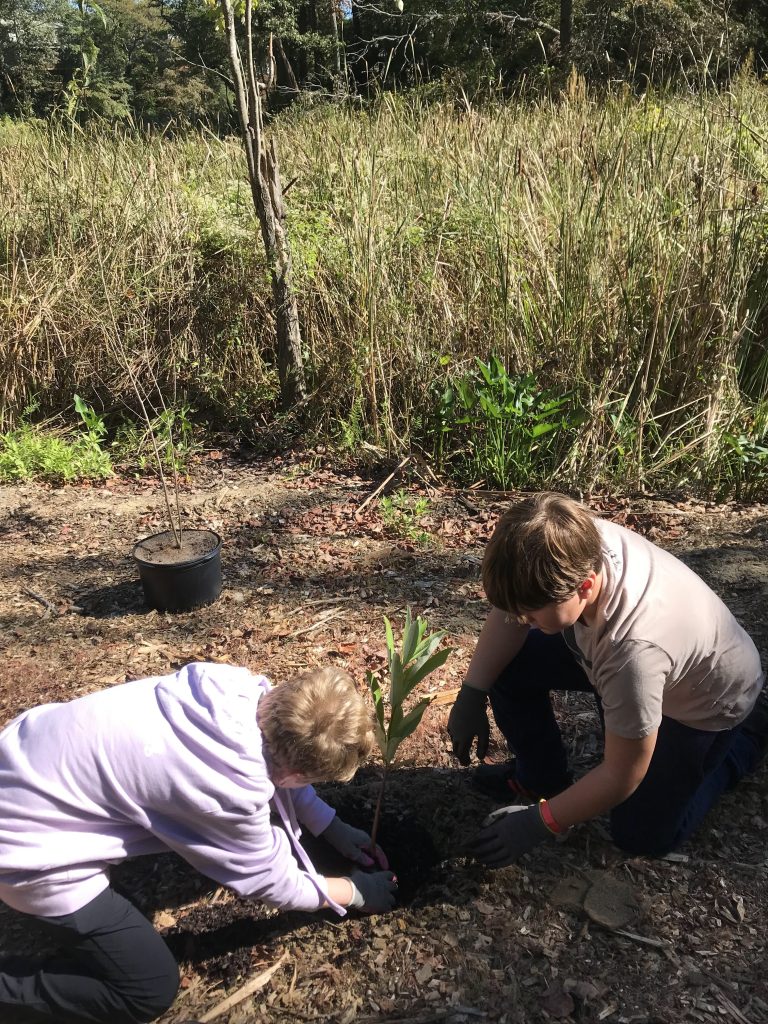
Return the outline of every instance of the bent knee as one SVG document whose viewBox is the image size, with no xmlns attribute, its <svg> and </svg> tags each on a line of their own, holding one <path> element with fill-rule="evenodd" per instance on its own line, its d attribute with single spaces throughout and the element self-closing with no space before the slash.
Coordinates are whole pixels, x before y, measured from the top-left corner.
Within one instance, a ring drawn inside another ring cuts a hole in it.
<svg viewBox="0 0 768 1024">
<path fill-rule="evenodd" d="M 616 846 L 624 852 L 633 856 L 662 857 L 674 850 L 680 843 L 678 831 L 667 833 L 652 828 L 640 826 L 635 822 L 612 816 L 610 824 L 611 837 Z"/>
<path fill-rule="evenodd" d="M 143 991 L 134 990 L 129 996 L 123 993 L 126 1007 L 139 1024 L 147 1024 L 163 1014 L 171 1007 L 176 998 L 180 983 L 179 968 L 172 958 L 166 966 L 162 975 L 155 976 L 143 986 Z"/>
</svg>

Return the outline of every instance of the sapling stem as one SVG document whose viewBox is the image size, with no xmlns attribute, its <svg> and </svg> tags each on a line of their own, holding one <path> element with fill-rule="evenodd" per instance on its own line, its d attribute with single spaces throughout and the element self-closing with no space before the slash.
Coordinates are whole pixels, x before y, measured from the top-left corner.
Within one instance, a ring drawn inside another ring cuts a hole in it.
<svg viewBox="0 0 768 1024">
<path fill-rule="evenodd" d="M 155 457 L 156 464 L 160 479 L 169 523 L 174 540 L 174 546 L 178 549 L 182 547 L 181 519 L 179 503 L 179 492 L 175 453 L 172 449 L 174 472 L 174 484 L 178 522 L 178 527 L 174 520 L 168 486 L 163 467 L 162 459 L 153 425 L 137 378 L 126 356 L 125 365 L 127 370 L 145 422 L 148 430 Z"/>
<path fill-rule="evenodd" d="M 417 686 L 433 671 L 443 665 L 451 653 L 452 648 L 437 649 L 445 634 L 442 630 L 427 635 L 427 621 L 418 616 L 413 620 L 409 607 L 406 614 L 400 649 L 396 646 L 390 621 L 385 617 L 387 656 L 388 693 L 385 699 L 380 678 L 374 672 L 368 672 L 368 682 L 373 698 L 376 717 L 374 724 L 377 742 L 382 756 L 383 772 L 379 789 L 371 834 L 371 853 L 375 861 L 376 843 L 387 776 L 400 744 L 417 729 L 427 708 L 433 699 L 429 696 L 422 696 L 406 710 L 408 699 Z"/>
<path fill-rule="evenodd" d="M 389 768 L 389 764 L 385 763 L 377 797 L 371 834 L 371 842 L 370 851 L 372 857 L 376 863 L 376 846 L 381 814 L 381 810 L 383 799 Z"/>
<path fill-rule="evenodd" d="M 107 300 L 109 315 L 109 331 L 106 335 L 108 344 L 126 373 L 139 406 L 150 437 L 163 493 L 170 530 L 173 535 L 175 548 L 181 549 L 182 543 L 182 530 L 178 478 L 176 464 L 175 451 L 169 424 L 169 434 L 174 470 L 174 487 L 176 503 L 177 522 L 174 521 L 168 485 L 163 468 L 161 456 L 152 420 L 147 407 L 147 397 L 142 387 L 130 357 L 124 338 L 124 327 L 119 324 L 110 296 L 103 260 L 99 251 L 99 263 L 101 278 Z M 148 356 L 147 327 L 145 320 L 140 319 L 138 329 L 143 337 L 145 355 Z M 146 363 L 162 401 L 162 393 L 157 377 L 150 368 L 150 361 L 147 357 Z"/>
<path fill-rule="evenodd" d="M 171 505 L 169 491 L 158 446 L 153 431 L 150 435 L 154 450 L 169 522 L 174 539 L 174 546 L 179 549 L 182 547 L 181 525 L 181 521 L 178 503 L 178 481 L 176 477 L 176 471 L 174 468 L 174 482 L 176 493 L 177 506 L 178 526 L 175 524 Z"/>
</svg>

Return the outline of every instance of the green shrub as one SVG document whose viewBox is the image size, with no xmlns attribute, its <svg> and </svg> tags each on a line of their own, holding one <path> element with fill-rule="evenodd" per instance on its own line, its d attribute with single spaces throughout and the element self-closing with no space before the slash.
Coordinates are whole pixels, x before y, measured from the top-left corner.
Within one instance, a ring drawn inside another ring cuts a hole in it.
<svg viewBox="0 0 768 1024">
<path fill-rule="evenodd" d="M 491 486 L 507 489 L 544 483 L 554 477 L 575 439 L 575 429 L 583 420 L 583 415 L 574 410 L 572 393 L 557 395 L 541 388 L 533 374 L 510 375 L 499 358 L 493 355 L 488 362 L 477 359 L 471 370 L 453 377 L 437 397 L 434 414 L 434 452 L 439 463 L 447 464 L 463 482 L 468 483 L 483 479 Z"/>
<path fill-rule="evenodd" d="M 190 460 L 201 448 L 192 418 L 194 411 L 186 403 L 175 407 L 169 407 L 151 419 L 151 427 L 132 419 L 125 419 L 118 425 L 112 445 L 113 458 L 119 463 L 137 467 L 142 472 L 155 465 L 155 452 L 151 439 L 153 435 L 165 468 L 183 472 L 188 468 Z"/>
<path fill-rule="evenodd" d="M 397 536 L 413 541 L 421 545 L 428 545 L 431 540 L 430 534 L 419 525 L 422 518 L 428 514 L 429 508 L 429 500 L 424 497 L 411 496 L 404 489 L 400 489 L 394 494 L 382 497 L 380 502 L 382 519 L 386 527 Z"/>
<path fill-rule="evenodd" d="M 86 428 L 85 434 L 76 435 L 73 431 L 63 432 L 25 422 L 18 428 L 0 435 L 0 481 L 6 482 L 40 478 L 55 481 L 69 481 L 77 479 L 103 479 L 114 474 L 111 459 L 101 446 L 106 430 L 103 419 L 76 395 L 75 407 Z"/>
</svg>

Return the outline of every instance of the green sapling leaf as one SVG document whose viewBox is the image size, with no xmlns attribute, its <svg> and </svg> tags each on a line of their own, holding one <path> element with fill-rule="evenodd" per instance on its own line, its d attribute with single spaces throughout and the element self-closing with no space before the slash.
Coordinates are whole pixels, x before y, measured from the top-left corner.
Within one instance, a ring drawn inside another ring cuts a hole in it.
<svg viewBox="0 0 768 1024">
<path fill-rule="evenodd" d="M 445 635 L 444 630 L 429 634 L 426 620 L 418 616 L 414 620 L 409 607 L 406 612 L 400 651 L 396 649 L 391 622 L 384 616 L 389 674 L 389 721 L 384 708 L 385 700 L 379 678 L 368 672 L 368 682 L 373 696 L 376 718 L 374 727 L 384 763 L 384 772 L 378 797 L 372 832 L 372 850 L 375 846 L 380 811 L 387 772 L 395 758 L 399 745 L 417 729 L 432 698 L 427 696 L 421 697 L 407 712 L 403 704 L 418 684 L 433 671 L 443 665 L 452 652 L 451 648 L 436 650 Z"/>
<path fill-rule="evenodd" d="M 384 725 L 384 698 L 379 679 L 371 672 L 367 672 L 368 683 L 372 693 L 376 718 L 374 725 L 374 731 L 375 737 L 383 758 L 386 760 L 387 750 L 387 737 Z"/>
<path fill-rule="evenodd" d="M 388 654 L 391 654 L 395 649 L 394 637 L 391 623 L 387 616 L 384 616 L 386 643 Z"/>
<path fill-rule="evenodd" d="M 444 664 L 452 652 L 453 648 L 445 648 L 424 661 L 419 667 L 414 669 L 409 676 L 410 687 L 409 692 L 428 675 Z"/>
<path fill-rule="evenodd" d="M 405 715 L 402 718 L 394 735 L 398 745 L 412 734 L 416 729 L 420 723 L 424 713 L 432 702 L 432 698 L 428 697 L 424 697 Z"/>
</svg>

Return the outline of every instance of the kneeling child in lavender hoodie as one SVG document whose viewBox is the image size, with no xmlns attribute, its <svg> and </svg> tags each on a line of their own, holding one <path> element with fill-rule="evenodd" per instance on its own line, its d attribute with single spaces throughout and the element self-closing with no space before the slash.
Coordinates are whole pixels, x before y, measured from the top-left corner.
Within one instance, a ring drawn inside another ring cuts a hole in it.
<svg viewBox="0 0 768 1024">
<path fill-rule="evenodd" d="M 48 704 L 25 711 L 0 732 L 0 901 L 53 927 L 67 948 L 64 954 L 39 961 L 15 957 L 0 963 L 0 1018 L 5 1022 L 15 1006 L 53 1020 L 136 1024 L 154 1019 L 172 1005 L 178 986 L 178 968 L 165 943 L 142 913 L 110 887 L 109 865 L 140 854 L 174 851 L 205 875 L 243 895 L 276 907 L 312 911 L 328 906 L 343 916 L 348 905 L 376 913 L 394 905 L 395 878 L 388 869 L 333 878 L 318 875 L 300 842 L 300 824 L 363 867 L 389 867 L 377 848 L 375 865 L 369 854 L 370 836 L 342 822 L 313 789 L 312 782 L 349 780 L 372 746 L 370 716 L 350 677 L 334 669 L 313 670 L 272 688 L 266 678 L 239 667 L 195 662 L 170 675 L 127 682 L 62 704 Z"/>
</svg>

